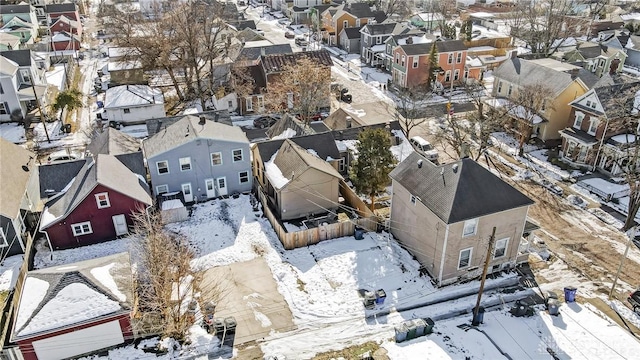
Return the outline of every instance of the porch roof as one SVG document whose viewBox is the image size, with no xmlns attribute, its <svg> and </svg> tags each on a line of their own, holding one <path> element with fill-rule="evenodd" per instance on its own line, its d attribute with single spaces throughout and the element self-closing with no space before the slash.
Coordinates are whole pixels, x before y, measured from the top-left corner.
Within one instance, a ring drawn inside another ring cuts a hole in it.
<svg viewBox="0 0 640 360">
<path fill-rule="evenodd" d="M 598 143 L 598 139 L 594 136 L 593 136 L 582 130 L 573 128 L 567 128 L 560 131 L 560 135 L 563 137 L 569 137 L 583 144 L 588 145 L 594 145 Z"/>
</svg>

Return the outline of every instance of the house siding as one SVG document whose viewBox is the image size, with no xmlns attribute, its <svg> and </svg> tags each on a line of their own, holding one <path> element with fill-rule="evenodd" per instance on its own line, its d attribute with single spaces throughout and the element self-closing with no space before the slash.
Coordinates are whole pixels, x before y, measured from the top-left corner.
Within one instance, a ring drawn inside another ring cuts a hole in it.
<svg viewBox="0 0 640 360">
<path fill-rule="evenodd" d="M 119 121 L 125 123 L 134 123 L 138 122 L 143 123 L 146 119 L 166 117 L 164 106 L 164 104 L 151 104 L 149 105 L 141 106 L 121 107 L 105 109 L 107 119 L 111 121 Z M 129 109 L 129 113 L 124 112 L 125 109 Z"/>
<path fill-rule="evenodd" d="M 88 323 L 76 326 L 63 330 L 51 332 L 38 336 L 23 340 L 17 342 L 24 360 L 39 360 L 35 352 L 32 343 L 36 341 L 85 329 L 98 325 L 110 322 L 116 320 L 118 321 L 125 341 L 133 339 L 133 333 L 129 314 L 118 314 L 120 315 L 113 316 Z"/>
<path fill-rule="evenodd" d="M 128 226 L 133 226 L 133 221 L 131 215 L 138 211 L 143 211 L 150 204 L 145 204 L 101 185 L 97 185 L 94 189 L 67 217 L 44 230 L 48 235 L 52 246 L 56 249 L 62 249 L 83 246 L 108 241 L 116 238 L 115 228 L 113 222 L 112 216 L 117 215 L 124 214 Z M 71 226 L 73 224 L 82 223 L 90 220 L 93 233 L 85 235 L 74 236 Z M 107 192 L 108 193 L 110 205 L 108 208 L 98 209 L 95 194 Z"/>
<path fill-rule="evenodd" d="M 278 193 L 278 210 L 281 220 L 288 220 L 300 218 L 308 215 L 320 213 L 326 213 L 327 209 L 335 209 L 339 199 L 339 180 L 338 178 L 312 168 L 309 168 L 299 176 L 297 175 Z"/>
<path fill-rule="evenodd" d="M 482 267 L 486 253 L 486 247 L 494 225 L 496 229 L 496 240 L 506 238 L 510 239 L 504 256 L 490 261 L 490 266 L 505 264 L 515 264 L 519 245 L 524 227 L 528 206 L 513 209 L 480 217 L 478 221 L 478 227 L 475 236 L 462 237 L 464 222 L 449 224 L 447 229 L 447 224 L 436 216 L 433 212 L 420 202 L 413 205 L 410 201 L 411 193 L 397 182 L 393 180 L 393 200 L 391 218 L 391 232 L 408 251 L 412 253 L 436 281 L 443 285 L 461 279 L 478 275 L 476 270 Z M 468 248 L 473 248 L 470 265 L 463 269 L 458 270 L 459 252 Z M 442 261 L 444 244 L 446 243 L 444 262 Z M 438 279 L 442 273 L 442 280 Z"/>
<path fill-rule="evenodd" d="M 23 253 L 22 248 L 20 244 L 20 239 L 16 237 L 16 231 L 13 223 L 13 219 L 10 219 L 0 214 L 0 226 L 2 226 L 2 230 L 6 237 L 6 240 L 8 244 L 6 247 L 0 247 L 0 256 L 10 256 Z"/>
<path fill-rule="evenodd" d="M 153 193 L 158 185 L 168 185 L 169 192 L 182 191 L 181 184 L 191 183 L 194 200 L 203 200 L 207 199 L 205 180 L 226 177 L 227 192 L 230 195 L 236 192 L 240 193 L 250 191 L 252 187 L 252 175 L 249 142 L 245 143 L 208 139 L 197 139 L 191 142 L 149 158 L 147 163 L 151 177 Z M 180 171 L 179 158 L 191 157 L 191 171 Z M 169 173 L 160 175 L 157 171 L 157 161 L 168 161 Z M 212 166 L 210 153 L 222 152 L 222 165 Z M 234 163 L 232 151 L 236 149 L 243 149 L 243 160 Z M 247 183 L 239 184 L 239 172 L 247 171 L 250 179 Z"/>
</svg>

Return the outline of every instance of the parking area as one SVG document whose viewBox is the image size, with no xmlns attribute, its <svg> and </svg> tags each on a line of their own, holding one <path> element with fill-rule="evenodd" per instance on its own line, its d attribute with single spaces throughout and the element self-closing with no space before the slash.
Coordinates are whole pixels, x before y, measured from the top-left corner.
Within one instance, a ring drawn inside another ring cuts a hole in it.
<svg viewBox="0 0 640 360">
<path fill-rule="evenodd" d="M 206 271 L 204 277 L 204 282 L 211 281 L 215 282 L 224 292 L 223 296 L 216 306 L 216 317 L 225 318 L 231 316 L 235 317 L 237 324 L 235 336 L 235 346 L 260 339 L 266 336 L 272 331 L 285 332 L 296 329 L 292 319 L 292 314 L 287 303 L 279 292 L 271 271 L 264 259 L 257 258 L 252 260 L 212 268 Z"/>
</svg>

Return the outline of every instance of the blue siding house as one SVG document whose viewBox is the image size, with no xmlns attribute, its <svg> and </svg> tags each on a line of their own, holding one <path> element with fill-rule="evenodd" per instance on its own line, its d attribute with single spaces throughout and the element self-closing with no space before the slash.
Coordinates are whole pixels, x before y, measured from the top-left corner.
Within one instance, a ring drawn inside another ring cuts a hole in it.
<svg viewBox="0 0 640 360">
<path fill-rule="evenodd" d="M 198 201 L 250 191 L 252 187 L 252 176 L 249 141 L 243 131 L 239 128 L 188 114 L 173 124 L 161 129 L 154 135 L 142 143 L 151 179 L 153 191 L 155 195 L 182 191 L 186 203 Z"/>
</svg>

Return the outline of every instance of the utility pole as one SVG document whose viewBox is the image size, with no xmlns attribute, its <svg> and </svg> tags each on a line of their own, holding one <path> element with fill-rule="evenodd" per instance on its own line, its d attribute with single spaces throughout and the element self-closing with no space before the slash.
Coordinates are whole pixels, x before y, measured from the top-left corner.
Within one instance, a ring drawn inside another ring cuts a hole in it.
<svg viewBox="0 0 640 360">
<path fill-rule="evenodd" d="M 476 305 L 474 309 L 473 314 L 472 325 L 476 326 L 480 324 L 476 322 L 480 306 L 481 300 L 486 278 L 487 273 L 490 261 L 491 261 L 493 249 L 493 244 L 495 239 L 496 227 L 493 227 L 492 234 L 489 240 L 489 242 L 484 266 L 478 295 Z"/>
<path fill-rule="evenodd" d="M 33 78 L 31 78 L 31 85 L 35 100 L 40 114 L 40 118 L 44 129 L 48 144 L 49 143 L 51 143 L 50 137 L 47 128 L 45 119 L 45 115 L 42 109 L 42 107 L 36 91 Z"/>
<path fill-rule="evenodd" d="M 627 234 L 628 238 L 625 251 L 621 259 L 618 269 L 608 296 L 608 299 L 611 300 L 621 272 L 628 254 L 630 246 L 631 246 L 632 240 L 635 236 L 636 232 L 636 228 L 634 225 Z"/>
</svg>

